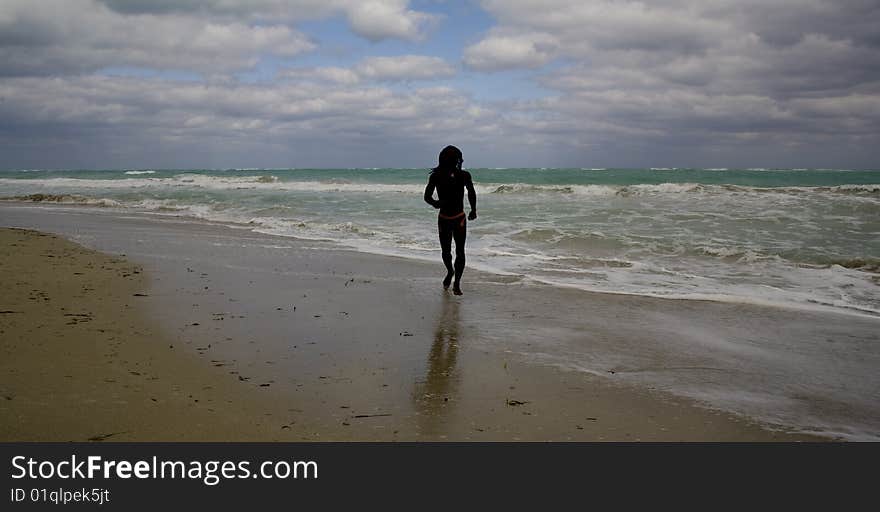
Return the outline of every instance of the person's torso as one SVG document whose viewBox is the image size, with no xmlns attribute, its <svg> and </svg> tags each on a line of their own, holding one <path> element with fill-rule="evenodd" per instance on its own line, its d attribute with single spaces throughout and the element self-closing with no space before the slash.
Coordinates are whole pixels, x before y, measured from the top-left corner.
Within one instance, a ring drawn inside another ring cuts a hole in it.
<svg viewBox="0 0 880 512">
<path fill-rule="evenodd" d="M 437 170 L 432 175 L 441 205 L 440 212 L 441 215 L 454 215 L 464 211 L 464 195 L 467 175 L 465 171 L 456 170 L 451 172 L 443 170 Z"/>
</svg>

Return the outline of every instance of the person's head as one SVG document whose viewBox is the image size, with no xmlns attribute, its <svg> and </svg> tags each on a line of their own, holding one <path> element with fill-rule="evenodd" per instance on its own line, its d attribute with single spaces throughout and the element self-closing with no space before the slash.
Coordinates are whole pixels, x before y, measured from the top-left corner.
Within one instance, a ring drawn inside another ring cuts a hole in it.
<svg viewBox="0 0 880 512">
<path fill-rule="evenodd" d="M 438 168 L 443 169 L 453 169 L 460 170 L 463 160 L 462 152 L 456 146 L 448 145 L 440 152 L 438 162 Z"/>
</svg>

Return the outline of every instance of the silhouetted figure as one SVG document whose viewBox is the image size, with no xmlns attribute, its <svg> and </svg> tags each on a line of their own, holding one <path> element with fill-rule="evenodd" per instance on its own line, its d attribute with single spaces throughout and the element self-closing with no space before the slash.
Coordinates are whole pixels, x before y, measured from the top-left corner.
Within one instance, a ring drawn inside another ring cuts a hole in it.
<svg viewBox="0 0 880 512">
<path fill-rule="evenodd" d="M 465 265 L 466 220 L 463 200 L 465 187 L 468 192 L 468 200 L 472 209 L 466 219 L 473 220 L 477 219 L 476 194 L 470 173 L 461 169 L 463 158 L 460 150 L 453 146 L 447 146 L 440 152 L 438 166 L 431 171 L 424 195 L 424 200 L 439 210 L 438 221 L 438 229 L 443 261 L 448 273 L 443 281 L 444 288 L 448 288 L 454 276 L 453 293 L 462 296 L 460 282 Z M 453 237 L 456 245 L 456 258 L 453 266 L 451 248 Z M 436 188 L 439 199 L 434 199 L 433 195 Z"/>
</svg>

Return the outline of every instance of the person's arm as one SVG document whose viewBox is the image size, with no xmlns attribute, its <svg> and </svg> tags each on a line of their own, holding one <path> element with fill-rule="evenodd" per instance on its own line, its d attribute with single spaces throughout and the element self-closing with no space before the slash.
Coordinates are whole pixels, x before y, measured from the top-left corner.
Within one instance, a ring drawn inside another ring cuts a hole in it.
<svg viewBox="0 0 880 512">
<path fill-rule="evenodd" d="M 434 199 L 433 196 L 435 188 L 435 184 L 433 182 L 433 177 L 434 176 L 430 177 L 424 193 L 424 201 L 431 205 L 436 209 L 439 209 L 441 205 L 439 201 Z"/>
<path fill-rule="evenodd" d="M 470 173 L 467 173 L 466 176 L 465 187 L 466 185 L 468 196 L 468 200 L 471 207 L 471 211 L 469 216 L 469 220 L 475 220 L 477 217 L 477 209 L 476 192 L 472 180 Z"/>
</svg>

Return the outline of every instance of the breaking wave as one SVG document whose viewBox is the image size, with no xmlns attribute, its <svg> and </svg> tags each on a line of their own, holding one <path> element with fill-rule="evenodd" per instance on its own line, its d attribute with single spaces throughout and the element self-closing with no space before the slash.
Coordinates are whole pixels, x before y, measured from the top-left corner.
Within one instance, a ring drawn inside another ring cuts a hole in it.
<svg viewBox="0 0 880 512">
<path fill-rule="evenodd" d="M 108 198 L 95 198 L 72 194 L 47 194 L 37 193 L 28 195 L 18 196 L 4 197 L 0 199 L 10 201 L 37 202 L 41 202 L 65 204 L 74 204 L 107 207 L 118 207 L 123 205 L 119 202 Z"/>
</svg>

